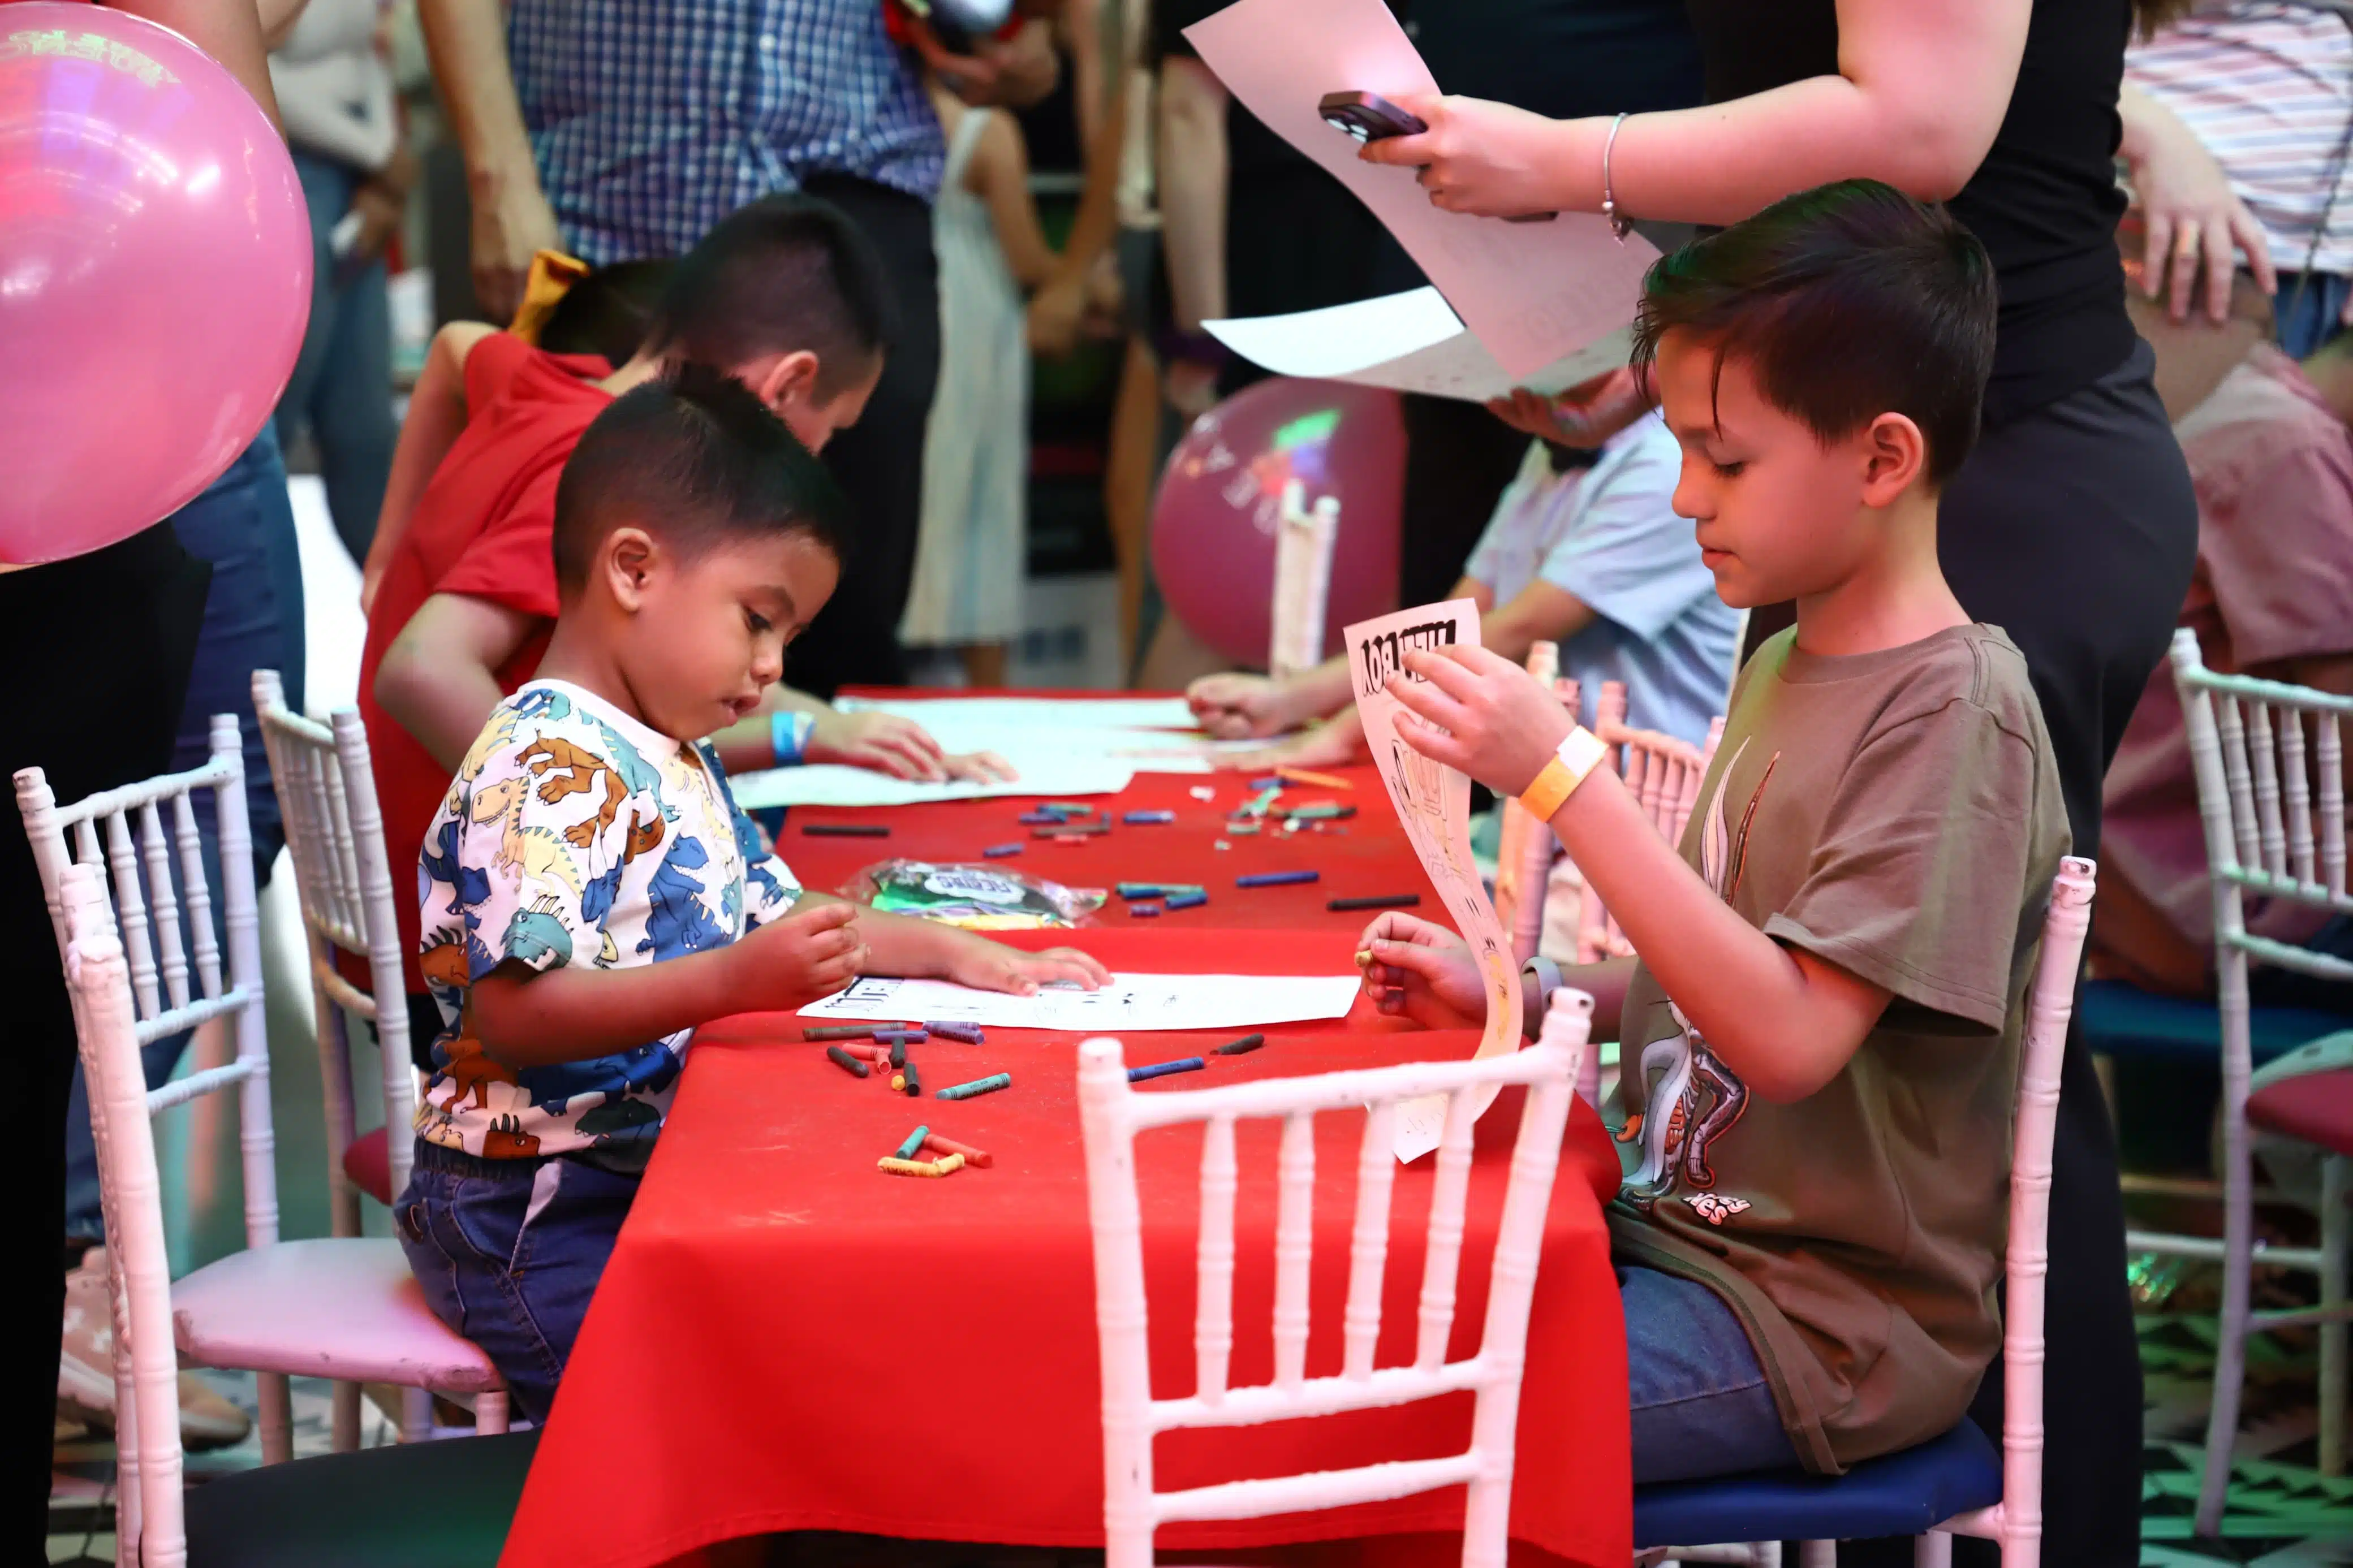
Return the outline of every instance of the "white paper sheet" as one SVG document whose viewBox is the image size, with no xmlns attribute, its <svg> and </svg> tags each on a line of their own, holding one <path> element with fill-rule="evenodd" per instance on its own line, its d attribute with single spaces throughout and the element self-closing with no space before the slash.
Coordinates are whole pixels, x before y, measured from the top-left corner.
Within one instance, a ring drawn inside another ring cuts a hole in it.
<svg viewBox="0 0 2353 1568">
<path fill-rule="evenodd" d="M 1345 634 L 1357 707 L 1372 754 L 1406 833 L 1448 912 L 1471 949 L 1488 988 L 1487 1018 L 1476 1058 L 1485 1058 L 1520 1048 L 1523 1012 L 1518 964 L 1473 861 L 1469 835 L 1469 781 L 1464 774 L 1428 759 L 1397 736 L 1396 719 L 1402 707 L 1385 689 L 1388 678 L 1400 671 L 1404 652 L 1480 641 L 1479 611 L 1471 600 L 1458 600 L 1401 611 L 1347 627 Z M 1439 1146 L 1447 1097 L 1436 1096 L 1399 1104 L 1394 1143 L 1398 1159 L 1409 1162 Z M 1475 1098 L 1472 1114 L 1482 1114 L 1494 1096 L 1491 1089 Z"/>
<path fill-rule="evenodd" d="M 1115 794 L 1128 787 L 1135 770 L 1111 760 L 1092 757 L 1034 758 L 1015 781 L 1001 784 L 957 783 L 936 784 L 901 780 L 869 769 L 830 764 L 763 770 L 732 777 L 729 782 L 738 805 L 747 810 L 801 805 L 841 807 L 893 806 L 965 799 L 1043 795 L 1058 798 Z"/>
<path fill-rule="evenodd" d="M 869 978 L 801 1010 L 804 1017 L 860 1021 L 955 1021 L 989 1026 L 1073 1031 L 1142 1032 L 1235 1028 L 1344 1017 L 1361 987 L 1356 976 L 1291 976 L 1116 973 L 1109 985 L 1092 992 L 1071 985 L 1052 984 L 1028 997 L 974 990 L 942 981 Z"/>
<path fill-rule="evenodd" d="M 843 697 L 834 705 L 844 711 L 880 711 L 896 714 L 927 725 L 976 720 L 1029 727 L 1195 730 L 1197 722 L 1183 698 L 1121 698 L 1059 700 L 1012 698 L 869 699 Z"/>
<path fill-rule="evenodd" d="M 1432 206 L 1411 169 L 1363 163 L 1356 141 L 1322 121 L 1317 104 L 1331 90 L 1363 90 L 1387 95 L 1439 90 L 1429 70 L 1382 0 L 1242 0 L 1184 30 L 1206 66 L 1268 127 L 1347 184 L 1390 230 L 1508 377 L 1533 375 L 1631 321 L 1641 277 L 1657 250 L 1638 236 L 1620 244 L 1599 215 L 1564 213 L 1547 222 L 1516 223 L 1447 212 Z"/>
<path fill-rule="evenodd" d="M 1522 376 L 1508 374 L 1431 287 L 1330 308 L 1283 315 L 1206 321 L 1204 328 L 1242 357 L 1277 374 L 1340 381 L 1477 402 L 1501 397 L 1523 384 L 1540 393 L 1558 393 L 1628 363 L 1631 331 L 1621 326 L 1539 370 Z"/>
</svg>

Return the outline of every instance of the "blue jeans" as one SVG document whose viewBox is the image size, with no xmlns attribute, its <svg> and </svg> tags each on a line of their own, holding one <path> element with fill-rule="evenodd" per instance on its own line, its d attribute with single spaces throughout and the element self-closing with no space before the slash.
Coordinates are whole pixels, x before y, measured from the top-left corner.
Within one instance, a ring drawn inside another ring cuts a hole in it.
<svg viewBox="0 0 2353 1568">
<path fill-rule="evenodd" d="M 348 212 L 363 174 L 347 165 L 297 150 L 292 156 L 307 203 L 313 237 L 313 288 L 309 324 L 300 355 L 277 411 L 277 434 L 286 443 L 306 423 L 318 447 L 322 482 L 336 531 L 355 562 L 364 560 L 373 537 L 389 474 L 397 435 L 391 405 L 391 349 L 386 264 L 381 255 L 357 266 L 338 262 L 330 247 L 332 232 Z"/>
<path fill-rule="evenodd" d="M 301 709 L 305 647 L 301 569 L 283 463 L 275 430 L 266 423 L 248 448 L 209 488 L 170 520 L 184 549 L 213 563 L 199 638 L 171 763 L 174 772 L 201 767 L 210 755 L 209 723 L 215 713 L 233 713 L 239 721 L 256 883 L 264 885 L 283 840 L 281 819 L 250 694 L 252 671 L 271 667 L 280 670 L 290 707 Z M 68 1116 L 67 1234 L 94 1237 L 101 1233 L 97 1166 L 84 1090 L 78 1064 Z M 194 801 L 218 938 L 226 942 L 217 831 L 209 792 Z M 189 1037 L 183 1033 L 153 1041 L 142 1049 L 151 1088 L 169 1079 Z"/>
<path fill-rule="evenodd" d="M 592 1297 L 639 1185 L 639 1180 L 565 1157 L 490 1162 L 418 1140 L 409 1184 L 394 1205 L 396 1229 L 427 1302 L 445 1323 L 485 1352 L 508 1383 L 517 1415 L 543 1423 Z"/>
<path fill-rule="evenodd" d="M 2353 278 L 2340 273 L 2313 272 L 2281 272 L 2275 300 L 2275 333 L 2282 350 L 2293 358 L 2306 358 L 2345 330 L 2339 320 L 2349 295 L 2353 297 Z"/>
<path fill-rule="evenodd" d="M 1617 1268 L 1627 1331 L 1633 1479 L 1639 1485 L 1795 1467 L 1799 1462 L 1782 1424 L 1772 1391 L 1739 1321 L 1712 1289 L 1693 1280 L 1636 1266 Z"/>
</svg>

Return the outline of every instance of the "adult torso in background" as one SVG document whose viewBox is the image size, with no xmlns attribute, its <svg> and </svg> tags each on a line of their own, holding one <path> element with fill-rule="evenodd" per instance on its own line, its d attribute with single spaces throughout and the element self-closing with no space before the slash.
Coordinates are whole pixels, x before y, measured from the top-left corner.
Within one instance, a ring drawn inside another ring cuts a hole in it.
<svg viewBox="0 0 2353 1568">
<path fill-rule="evenodd" d="M 684 253 L 720 218 L 753 199 L 827 174 L 849 174 L 930 201 L 938 185 L 945 149 L 937 120 L 913 69 L 887 37 L 878 0 L 703 0 L 688 18 L 631 0 L 513 0 L 507 19 L 512 76 L 547 195 L 572 250 L 593 264 Z"/>
<path fill-rule="evenodd" d="M 1993 145 L 1950 209 L 1984 241 L 1996 266 L 2000 308 L 1996 363 L 1986 402 L 1988 422 L 2000 423 L 2054 401 L 2114 370 L 2130 353 L 2136 337 L 2125 313 L 2121 263 L 2113 236 L 2126 202 L 2116 183 L 2113 162 L 2120 130 L 2116 107 L 2132 11 L 2129 0 L 2035 0 L 2016 86 Z M 1706 101 L 1718 102 L 1838 70 L 1835 0 L 1686 0 L 1703 60 Z"/>
</svg>

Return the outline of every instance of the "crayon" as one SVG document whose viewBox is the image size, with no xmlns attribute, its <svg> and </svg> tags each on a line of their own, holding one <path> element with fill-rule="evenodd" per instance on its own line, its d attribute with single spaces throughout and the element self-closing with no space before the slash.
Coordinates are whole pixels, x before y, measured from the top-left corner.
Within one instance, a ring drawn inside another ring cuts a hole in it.
<svg viewBox="0 0 2353 1568">
<path fill-rule="evenodd" d="M 1293 807 L 1287 814 L 1291 819 L 1303 821 L 1323 821 L 1344 820 L 1358 815 L 1356 805 L 1324 802 Z"/>
<path fill-rule="evenodd" d="M 809 823 L 802 826 L 801 831 L 804 837 L 885 837 L 891 835 L 892 829 L 889 825 L 877 823 Z"/>
<path fill-rule="evenodd" d="M 1277 768 L 1278 777 L 1288 782 L 1315 787 L 1347 790 L 1353 790 L 1353 784 L 1348 780 L 1334 775 L 1286 766 Z"/>
<path fill-rule="evenodd" d="M 1193 1057 L 1129 1068 L 1127 1074 L 1128 1080 L 1133 1083 L 1174 1074 L 1204 1069 L 1206 1064 L 1203 1058 Z"/>
<path fill-rule="evenodd" d="M 989 847 L 983 850 L 984 858 L 992 859 L 1018 856 L 1023 852 L 1025 846 L 1019 842 L 1010 842 Z"/>
<path fill-rule="evenodd" d="M 1320 871 L 1313 869 L 1268 872 L 1246 875 L 1237 879 L 1237 888 L 1249 889 L 1312 883 L 1320 879 Z"/>
<path fill-rule="evenodd" d="M 920 1098 L 922 1093 L 917 1068 L 913 1062 L 904 1063 L 903 1075 L 903 1090 L 910 1098 Z"/>
<path fill-rule="evenodd" d="M 950 1153 L 936 1163 L 939 1175 L 944 1176 L 952 1174 L 965 1167 L 967 1163 L 965 1156 L 959 1153 Z"/>
<path fill-rule="evenodd" d="M 975 1168 L 992 1168 L 994 1157 L 987 1152 L 934 1134 L 928 1134 L 923 1142 L 923 1149 L 945 1156 L 961 1156 L 966 1164 Z"/>
<path fill-rule="evenodd" d="M 1162 912 L 1161 905 L 1152 902 L 1138 902 L 1131 905 L 1128 911 L 1132 919 L 1150 919 L 1158 918 Z"/>
<path fill-rule="evenodd" d="M 1187 790 L 1189 796 L 1194 800 L 1206 803 L 1214 800 L 1216 792 L 1213 787 L 1206 785 L 1196 785 Z"/>
<path fill-rule="evenodd" d="M 1206 892 L 1183 892 L 1170 894 L 1164 900 L 1166 910 L 1172 912 L 1204 905 L 1208 901 Z"/>
<path fill-rule="evenodd" d="M 944 1100 L 960 1100 L 1009 1088 L 1012 1082 L 1009 1073 L 1000 1072 L 982 1079 L 954 1086 L 937 1091 L 935 1098 Z"/>
<path fill-rule="evenodd" d="M 871 1037 L 877 1044 L 896 1045 L 924 1042 L 928 1036 L 928 1030 L 916 1026 L 876 1029 Z"/>
<path fill-rule="evenodd" d="M 1121 819 L 1124 824 L 1130 826 L 1153 825 L 1166 825 L 1175 822 L 1176 815 L 1173 810 L 1161 809 L 1125 811 Z"/>
<path fill-rule="evenodd" d="M 1261 1047 L 1265 1042 L 1265 1036 L 1261 1033 L 1253 1033 L 1214 1048 L 1213 1054 L 1235 1056 L 1254 1051 Z"/>
<path fill-rule="evenodd" d="M 894 1092 L 904 1092 L 906 1081 L 905 1074 L 902 1072 L 893 1076 L 890 1081 L 890 1086 Z"/>
<path fill-rule="evenodd" d="M 1107 835 L 1111 830 L 1111 823 L 1107 819 L 1096 822 L 1080 822 L 1058 821 L 1055 826 L 1033 828 L 1033 838 L 1057 838 L 1071 837 L 1091 837 Z"/>
<path fill-rule="evenodd" d="M 889 1046 L 889 1065 L 894 1069 L 902 1069 L 907 1066 L 906 1050 L 906 1040 L 903 1036 L 893 1039 Z"/>
<path fill-rule="evenodd" d="M 923 1147 L 930 1130 L 928 1126 L 918 1125 L 895 1151 L 893 1157 L 902 1160 L 913 1160 Z"/>
<path fill-rule="evenodd" d="M 831 1060 L 857 1078 L 863 1079 L 869 1076 L 870 1068 L 867 1063 L 853 1057 L 840 1047 L 837 1045 L 827 1047 L 826 1056 Z"/>
<path fill-rule="evenodd" d="M 925 1025 L 925 1028 L 933 1035 L 973 1045 L 984 1043 L 985 1032 L 976 1025 L 959 1022 L 935 1022 Z"/>
<path fill-rule="evenodd" d="M 936 1178 L 946 1174 L 939 1163 L 903 1160 L 890 1155 L 878 1160 L 878 1168 L 889 1173 L 903 1175 Z"/>
<path fill-rule="evenodd" d="M 874 1026 L 868 1024 L 808 1027 L 804 1029 L 804 1041 L 810 1042 L 866 1038 L 872 1033 Z"/>
<path fill-rule="evenodd" d="M 1326 905 L 1327 910 L 1333 912 L 1418 907 L 1421 900 L 1417 892 L 1398 894 L 1329 899 Z"/>
</svg>

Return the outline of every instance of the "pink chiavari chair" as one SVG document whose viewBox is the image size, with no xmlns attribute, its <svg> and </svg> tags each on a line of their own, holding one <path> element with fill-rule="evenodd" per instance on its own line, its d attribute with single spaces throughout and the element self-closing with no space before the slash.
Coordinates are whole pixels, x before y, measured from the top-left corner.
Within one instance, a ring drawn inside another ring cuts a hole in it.
<svg viewBox="0 0 2353 1568">
<path fill-rule="evenodd" d="M 2221 1039 L 2224 1238 L 2133 1230 L 2127 1245 L 2135 1250 L 2221 1261 L 2224 1268 L 2221 1331 L 2195 1529 L 2207 1536 L 2219 1530 L 2235 1446 L 2248 1336 L 2278 1329 L 2316 1325 L 2319 1342 L 2317 1468 L 2329 1477 L 2344 1472 L 2349 1303 L 2346 1289 L 2349 1205 L 2353 1199 L 2353 1118 L 2327 1113 L 2353 1076 L 2353 1033 L 2327 1035 L 2253 1072 L 2249 983 L 2250 963 L 2263 963 L 2324 979 L 2353 982 L 2353 963 L 2248 932 L 2243 904 L 2249 895 L 2341 915 L 2353 914 L 2347 878 L 2343 730 L 2353 699 L 2208 669 L 2193 631 L 2177 629 L 2170 655 L 2186 723 L 2212 880 Z M 2322 1150 L 2318 1247 L 2274 1246 L 2257 1242 L 2251 1129 L 2316 1145 Z M 2258 1263 L 2317 1276 L 2318 1305 L 2309 1309 L 2256 1311 L 2251 1306 L 2253 1270 Z"/>
<path fill-rule="evenodd" d="M 1591 998 L 1556 991 L 1536 1045 L 1492 1058 L 1245 1082 L 1205 1090 L 1137 1092 L 1128 1084 L 1119 1041 L 1095 1038 L 1080 1047 L 1079 1085 L 1095 1265 L 1105 1448 L 1106 1568 L 1149 1568 L 1156 1527 L 1174 1521 L 1244 1519 L 1340 1507 L 1466 1485 L 1465 1568 L 1503 1568 L 1528 1311 L 1573 1083 L 1589 1028 Z M 1250 1425 L 1399 1405 L 1467 1390 L 1477 1397 L 1470 1449 L 1457 1455 L 1159 1492 L 1154 1486 L 1153 1440 L 1161 1431 Z M 1204 1122 L 1193 1390 L 1187 1397 L 1153 1397 L 1134 1135 L 1150 1128 Z M 1230 1388 L 1237 1121 L 1281 1117 L 1272 1383 Z M 1399 1103 L 1436 1094 L 1445 1098 L 1412 1364 L 1376 1368 Z M 1344 1368 L 1337 1376 L 1306 1377 L 1314 1175 L 1314 1117 L 1321 1110 L 1365 1114 L 1344 1323 Z M 1528 1085 L 1496 1240 L 1481 1349 L 1468 1360 L 1448 1362 L 1476 1114 L 1496 1087 Z"/>
<path fill-rule="evenodd" d="M 193 1271 L 171 1288 L 176 1348 L 191 1364 L 256 1372 L 260 1396 L 259 1440 L 267 1463 L 291 1457 L 289 1374 L 304 1374 L 422 1388 L 474 1400 L 479 1431 L 505 1430 L 506 1390 L 488 1358 L 433 1316 L 395 1240 L 354 1237 L 280 1239 L 262 965 L 239 727 L 233 714 L 211 722 L 212 758 L 204 767 L 103 792 L 60 806 L 39 768 L 15 774 L 18 801 L 65 957 L 69 944 L 64 900 L 67 873 L 81 865 L 119 910 L 133 1002 L 132 1039 L 141 1046 L 216 1017 L 235 1017 L 237 1059 L 142 1092 L 148 1114 L 233 1087 L 237 1089 L 247 1246 Z M 228 954 L 223 970 L 191 795 L 210 791 L 216 815 Z M 103 1193 L 120 1147 L 93 1116 Z M 165 807 L 173 812 L 178 853 L 177 881 L 162 820 Z M 110 1265 L 118 1299 L 122 1284 L 110 1211 Z M 133 1397 L 118 1367 L 118 1408 Z"/>
<path fill-rule="evenodd" d="M 1537 821 L 1515 798 L 1502 802 L 1494 901 L 1499 922 L 1512 942 L 1516 960 L 1523 963 L 1536 953 L 1543 933 L 1548 877 L 1557 843 L 1547 823 Z M 1525 662 L 1529 673 L 1541 684 L 1556 690 L 1567 686 L 1569 712 L 1575 714 L 1574 683 L 1558 679 L 1558 646 L 1550 640 L 1535 642 Z"/>
<path fill-rule="evenodd" d="M 1294 479 L 1284 485 L 1276 527 L 1276 556 L 1270 628 L 1270 672 L 1278 679 L 1314 668 L 1323 661 L 1331 569 L 1339 514 L 1339 500 L 1332 496 L 1320 497 L 1312 508 L 1305 504 L 1303 485 Z"/>
</svg>

